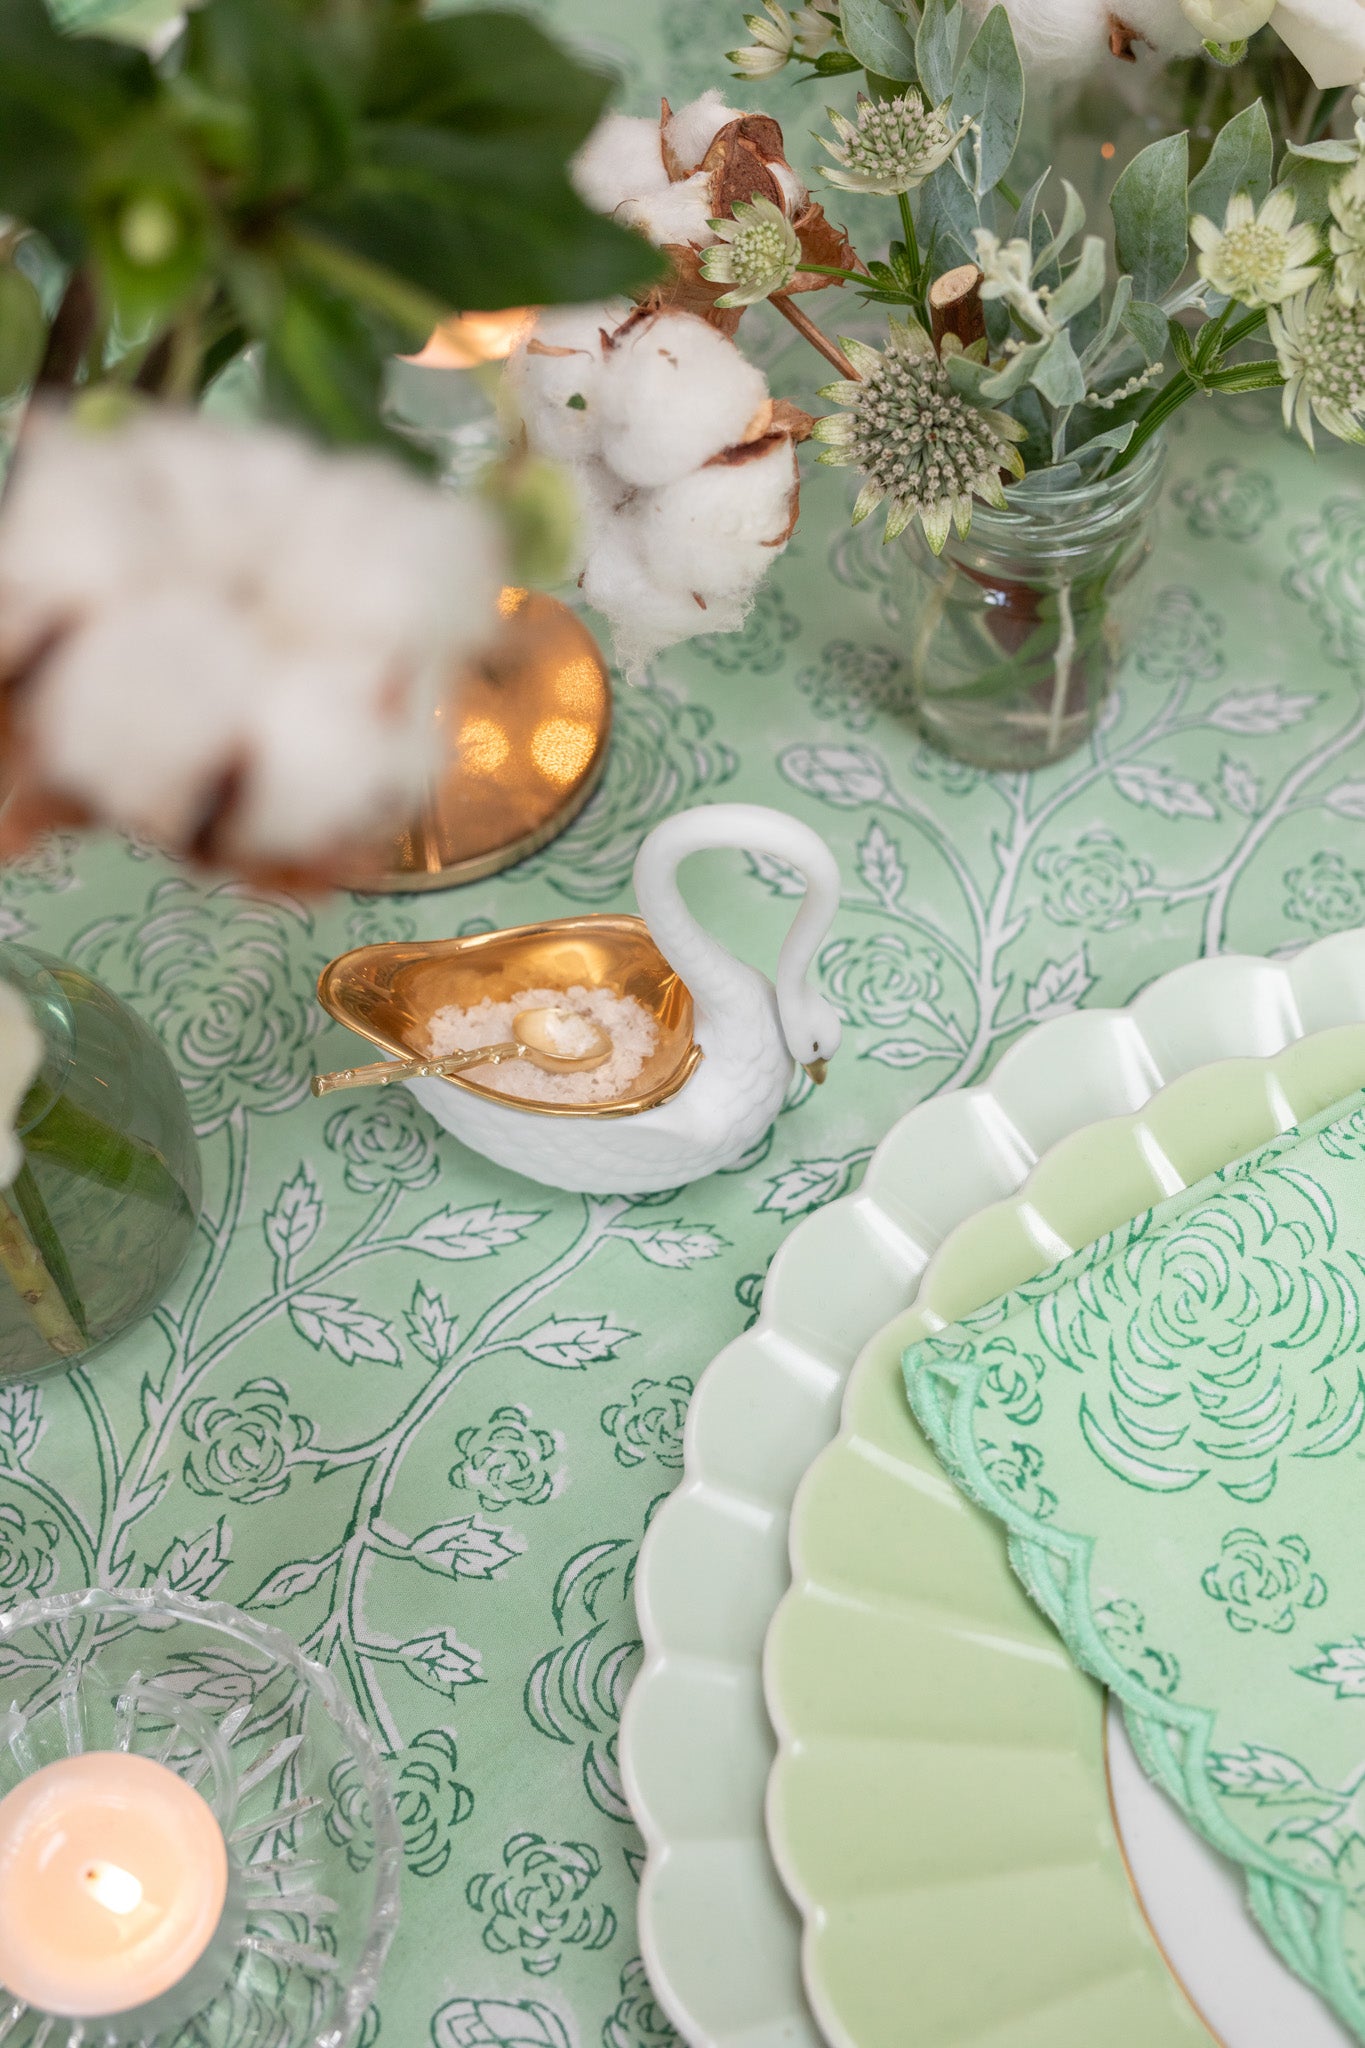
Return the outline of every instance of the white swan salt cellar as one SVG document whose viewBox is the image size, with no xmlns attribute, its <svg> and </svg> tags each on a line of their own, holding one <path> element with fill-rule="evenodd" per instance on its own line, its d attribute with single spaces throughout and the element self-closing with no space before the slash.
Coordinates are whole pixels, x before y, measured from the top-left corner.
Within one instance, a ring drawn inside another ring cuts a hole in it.
<svg viewBox="0 0 1365 2048">
<path fill-rule="evenodd" d="M 424 1108 L 472 1149 L 544 1183 L 587 1192 L 644 1193 L 685 1184 L 738 1161 L 773 1123 L 798 1064 L 820 1079 L 841 1038 L 838 1014 L 806 977 L 838 909 L 840 881 L 835 858 L 819 835 L 785 813 L 753 805 L 721 804 L 686 811 L 660 823 L 643 842 L 633 874 L 641 918 L 591 914 L 448 941 L 398 943 L 360 948 L 331 963 L 319 980 L 319 999 L 330 1014 L 396 1058 L 428 1055 L 432 1018 L 443 1009 L 512 1001 L 525 991 L 607 990 L 633 999 L 654 1019 L 654 1046 L 625 1095 L 605 1102 L 522 1102 L 488 1085 L 488 1070 L 408 1083 Z M 760 852 L 781 860 L 803 875 L 806 890 L 780 952 L 775 982 L 735 957 L 691 915 L 678 887 L 678 869 L 690 854 L 718 847 Z"/>
</svg>

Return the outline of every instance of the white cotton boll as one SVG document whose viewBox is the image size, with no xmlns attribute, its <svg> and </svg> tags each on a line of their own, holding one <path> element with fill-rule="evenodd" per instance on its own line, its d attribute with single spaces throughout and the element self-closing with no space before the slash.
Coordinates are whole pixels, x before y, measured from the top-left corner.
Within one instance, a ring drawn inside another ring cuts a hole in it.
<svg viewBox="0 0 1365 2048">
<path fill-rule="evenodd" d="M 616 217 L 621 224 L 647 236 L 657 246 L 690 244 L 699 247 L 715 244 L 717 237 L 709 224 L 713 208 L 710 173 L 698 173 L 656 192 L 629 201 L 618 210 Z"/>
<path fill-rule="evenodd" d="M 1113 71 L 1126 73 L 1200 53 L 1208 28 L 1202 28 L 1186 13 L 1177 0 L 1124 0 L 1118 11 L 1122 20 L 1141 40 L 1135 41 L 1136 66 L 1109 58 Z M 1268 16 L 1268 5 L 1258 9 L 1262 21 Z"/>
<path fill-rule="evenodd" d="M 710 601 L 713 595 L 739 595 L 752 587 L 776 558 L 789 525 L 792 493 L 797 477 L 795 450 L 785 438 L 767 453 L 741 464 L 706 467 L 650 495 L 639 519 L 641 559 L 650 579 L 662 588 L 698 591 Z"/>
<path fill-rule="evenodd" d="M 663 130 L 664 139 L 674 158 L 684 172 L 693 172 L 701 162 L 717 133 L 732 121 L 740 117 L 740 111 L 726 105 L 720 92 L 714 87 L 670 116 Z"/>
<path fill-rule="evenodd" d="M 267 686 L 270 652 L 235 611 L 205 592 L 169 588 L 105 611 L 65 639 L 45 663 L 22 729 L 43 762 L 45 779 L 58 793 L 88 806 L 117 826 L 172 845 L 192 833 L 223 775 L 242 761 L 253 708 Z"/>
<path fill-rule="evenodd" d="M 605 360 L 600 387 L 600 452 L 617 474 L 633 484 L 656 486 L 672 482 L 741 440 L 750 421 L 768 396 L 765 378 L 729 340 L 696 316 L 669 313 L 649 320 L 631 331 Z"/>
<path fill-rule="evenodd" d="M 575 576 L 582 570 L 598 539 L 635 495 L 634 487 L 627 484 L 602 462 L 590 459 L 572 464 L 569 474 L 576 502 L 577 530 L 568 573 Z"/>
<path fill-rule="evenodd" d="M 611 214 L 626 200 L 665 188 L 669 180 L 663 161 L 658 121 L 609 112 L 601 119 L 568 167 L 571 181 L 585 204 L 602 213 Z"/>
<path fill-rule="evenodd" d="M 602 357 L 602 334 L 614 332 L 629 308 L 610 303 L 554 310 L 541 314 L 531 335 L 507 360 L 505 383 L 520 412 L 531 446 L 538 452 L 555 460 L 570 461 L 585 458 L 596 450 L 598 431 L 597 399 Z"/>
<path fill-rule="evenodd" d="M 606 617 L 612 628 L 616 658 L 629 677 L 661 650 L 700 633 L 732 631 L 743 621 L 744 601 L 727 596 L 700 604 L 691 592 L 660 589 L 641 561 L 635 517 L 623 515 L 603 534 L 589 558 L 581 586 L 585 599 Z"/>
<path fill-rule="evenodd" d="M 491 628 L 500 576 L 500 552 L 488 521 L 475 507 L 420 483 L 376 457 L 354 456 L 318 468 L 294 502 L 290 542 L 262 564 L 261 606 L 270 630 L 285 645 L 326 643 L 342 652 L 355 644 L 386 650 L 395 658 L 424 661 L 436 647 L 466 647 Z"/>
<path fill-rule="evenodd" d="M 201 417 L 194 422 L 193 456 L 188 453 L 185 418 L 169 409 L 157 408 L 109 440 L 162 543 L 148 579 L 153 585 L 182 574 L 253 595 L 261 566 L 292 540 L 300 494 L 307 491 L 316 465 L 310 449 L 298 437 L 270 427 L 252 429 Z"/>
<path fill-rule="evenodd" d="M 116 450 L 94 437 L 75 434 L 60 418 L 39 416 L 32 422 L 15 465 L 0 517 L 0 664 L 18 666 L 59 624 L 120 596 L 133 581 L 143 581 L 158 558 L 160 536 L 146 517 L 137 492 L 126 487 Z M 119 506 L 117 518 L 110 517 L 111 502 Z"/>
<path fill-rule="evenodd" d="M 789 218 L 798 215 L 809 200 L 809 190 L 789 164 L 779 161 L 772 161 L 766 166 L 775 180 L 782 196 L 783 207 Z"/>
<path fill-rule="evenodd" d="M 0 1188 L 7 1188 L 19 1174 L 25 1158 L 14 1128 L 19 1109 L 42 1064 L 45 1047 L 27 1002 L 15 986 L 0 980 Z"/>
<path fill-rule="evenodd" d="M 328 649 L 325 655 L 309 652 L 275 663 L 263 705 L 253 723 L 249 769 L 232 826 L 232 848 L 243 859 L 292 862 L 363 836 L 418 801 L 434 749 L 432 678 L 414 673 L 404 687 L 368 649 L 343 657 Z"/>
</svg>

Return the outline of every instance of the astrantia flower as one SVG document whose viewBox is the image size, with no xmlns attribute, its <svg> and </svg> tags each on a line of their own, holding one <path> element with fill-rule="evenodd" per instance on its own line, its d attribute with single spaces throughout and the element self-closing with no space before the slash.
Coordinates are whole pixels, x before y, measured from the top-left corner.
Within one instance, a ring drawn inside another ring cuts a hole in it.
<svg viewBox="0 0 1365 2048">
<path fill-rule="evenodd" d="M 1365 160 L 1359 160 L 1334 187 L 1329 197 L 1333 221 L 1329 231 L 1329 242 L 1334 261 L 1334 281 L 1337 294 L 1344 305 L 1352 306 L 1365 295 Z"/>
<path fill-rule="evenodd" d="M 1294 223 L 1295 203 L 1292 192 L 1280 188 L 1268 197 L 1258 212 L 1248 193 L 1236 193 L 1229 202 L 1221 229 L 1203 215 L 1193 217 L 1189 230 L 1199 252 L 1198 273 L 1220 293 L 1250 308 L 1275 305 L 1310 286 L 1315 276 L 1312 260 L 1319 246 L 1312 226 Z"/>
<path fill-rule="evenodd" d="M 767 77 L 782 69 L 792 56 L 795 44 L 795 24 L 786 9 L 773 0 L 764 0 L 765 15 L 751 14 L 744 16 L 745 24 L 753 38 L 752 45 L 726 53 L 740 74 L 751 78 Z"/>
<path fill-rule="evenodd" d="M 966 120 L 953 130 L 947 105 L 931 109 L 917 90 L 912 89 L 888 101 L 860 100 L 856 124 L 830 110 L 830 117 L 839 137 L 838 144 L 819 138 L 837 168 L 822 168 L 822 176 L 841 189 L 890 196 L 914 190 L 945 162 L 970 125 Z"/>
<path fill-rule="evenodd" d="M 1332 434 L 1346 441 L 1365 445 L 1365 296 L 1347 307 L 1327 279 L 1323 279 L 1279 309 L 1272 309 L 1268 316 L 1269 333 L 1286 381 L 1283 396 L 1284 423 L 1295 426 L 1312 447 L 1314 416 Z"/>
<path fill-rule="evenodd" d="M 751 202 L 737 202 L 732 220 L 713 219 L 709 224 L 719 239 L 717 244 L 704 251 L 700 263 L 701 275 L 710 282 L 721 282 L 734 287 L 715 302 L 722 308 L 748 306 L 786 289 L 795 277 L 802 253 L 800 241 L 790 222 L 772 201 L 761 197 Z"/>
<path fill-rule="evenodd" d="M 824 388 L 821 395 L 851 410 L 818 420 L 813 435 L 827 445 L 821 462 L 857 467 L 866 479 L 851 516 L 856 524 L 886 498 L 890 499 L 884 539 L 892 540 L 918 515 L 931 550 L 940 553 L 952 523 L 964 534 L 969 529 L 973 496 L 1002 509 L 1006 505 L 999 473 L 1003 469 L 1021 477 L 1024 466 L 1015 443 L 1025 438 L 1025 429 L 1004 412 L 979 407 L 952 386 L 946 362 L 938 356 L 927 333 L 913 321 L 891 321 L 888 349 L 883 353 L 853 340 L 839 342 L 862 381 L 842 380 Z M 944 349 L 953 353 L 953 337 L 946 338 Z"/>
</svg>

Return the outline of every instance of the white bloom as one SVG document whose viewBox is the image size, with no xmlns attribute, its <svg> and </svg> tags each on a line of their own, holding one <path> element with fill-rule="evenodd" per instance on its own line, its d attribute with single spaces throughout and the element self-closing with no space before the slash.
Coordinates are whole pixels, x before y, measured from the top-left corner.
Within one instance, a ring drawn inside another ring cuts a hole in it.
<svg viewBox="0 0 1365 2048">
<path fill-rule="evenodd" d="M 1275 0 L 1179 0 L 1184 14 L 1203 39 L 1225 46 L 1246 40 L 1269 21 L 1274 10 Z"/>
<path fill-rule="evenodd" d="M 795 278 L 802 256 L 800 239 L 783 213 L 770 200 L 760 197 L 752 202 L 736 202 L 732 221 L 715 220 L 711 224 L 719 243 L 705 252 L 700 265 L 702 275 L 710 282 L 724 282 L 734 287 L 715 302 L 722 308 L 751 305 L 789 287 Z"/>
<path fill-rule="evenodd" d="M 11 983 L 0 980 L 0 1189 L 9 1188 L 24 1164 L 24 1155 L 14 1127 L 22 1103 L 43 1062 L 43 1042 L 25 999 Z"/>
<path fill-rule="evenodd" d="M 1002 299 L 1032 327 L 1040 339 L 1056 333 L 1057 325 L 1045 306 L 1046 289 L 1032 286 L 1033 252 L 1029 243 L 1020 237 L 1002 243 L 992 231 L 983 228 L 974 231 L 978 265 L 982 273 L 980 295 L 983 300 Z"/>
<path fill-rule="evenodd" d="M 1334 279 L 1336 291 L 1345 305 L 1354 305 L 1365 293 L 1365 159 L 1353 165 L 1331 191 L 1330 200 L 1333 223 L 1329 231 L 1329 242 L 1334 261 Z"/>
<path fill-rule="evenodd" d="M 662 154 L 658 121 L 609 112 L 600 120 L 569 166 L 571 180 L 586 205 L 601 213 L 610 214 L 625 201 L 665 190 L 669 181 Z"/>
<path fill-rule="evenodd" d="M 1258 212 L 1247 193 L 1236 193 L 1228 203 L 1222 229 L 1200 214 L 1190 221 L 1190 234 L 1199 251 L 1198 273 L 1220 293 L 1251 308 L 1275 305 L 1311 285 L 1316 274 L 1312 260 L 1319 246 L 1315 231 L 1307 224 L 1294 225 L 1295 205 L 1293 194 L 1282 187 L 1271 193 Z"/>
<path fill-rule="evenodd" d="M 600 454 L 617 474 L 630 484 L 652 487 L 672 482 L 743 439 L 750 421 L 769 395 L 763 373 L 745 359 L 731 341 L 701 319 L 689 314 L 661 314 L 634 326 L 606 355 L 599 386 Z"/>
<path fill-rule="evenodd" d="M 124 830 L 180 847 L 215 817 L 214 856 L 245 861 L 309 861 L 381 826 L 419 796 L 432 752 L 433 712 L 454 667 L 486 640 L 495 622 L 500 553 L 487 518 L 472 506 L 435 492 L 375 455 L 325 456 L 278 429 L 241 430 L 197 416 L 155 411 L 118 430 L 95 434 L 60 416 L 39 419 L 26 439 L 0 521 L 0 673 L 29 673 L 13 710 L 18 744 L 38 785 Z"/>
<path fill-rule="evenodd" d="M 890 196 L 914 190 L 946 161 L 970 125 L 966 120 L 953 129 L 949 105 L 931 109 L 917 90 L 912 89 L 888 101 L 860 100 L 856 124 L 830 110 L 830 117 L 840 140 L 836 143 L 818 138 L 834 161 L 835 168 L 822 167 L 821 175 L 840 189 Z"/>
<path fill-rule="evenodd" d="M 725 104 L 721 93 L 713 88 L 671 115 L 663 127 L 663 139 L 683 174 L 694 172 L 700 165 L 716 135 L 732 121 L 741 118 L 740 111 Z"/>
<path fill-rule="evenodd" d="M 1327 279 L 1322 279 L 1304 293 L 1268 313 L 1269 334 L 1286 381 L 1283 394 L 1284 424 L 1295 426 L 1312 447 L 1314 417 L 1334 435 L 1348 442 L 1365 444 L 1365 297 L 1345 306 Z"/>
<path fill-rule="evenodd" d="M 727 53 L 739 72 L 748 77 L 757 78 L 774 74 L 786 65 L 794 51 L 796 32 L 792 18 L 777 0 L 763 0 L 766 15 L 752 14 L 743 17 L 753 40 L 753 45 Z"/>
<path fill-rule="evenodd" d="M 794 18 L 797 54 L 804 60 L 813 62 L 828 48 L 834 37 L 834 6 L 824 8 L 814 5 L 804 5 L 796 11 Z"/>
<path fill-rule="evenodd" d="M 1365 75 L 1365 0 L 1281 0 L 1270 18 L 1272 28 L 1312 77 L 1314 84 L 1323 89 L 1354 84 Z"/>
<path fill-rule="evenodd" d="M 647 236 L 656 246 L 681 245 L 706 246 L 715 240 L 710 221 L 713 206 L 710 174 L 699 171 L 662 189 L 624 202 L 614 216 L 621 223 Z"/>
</svg>

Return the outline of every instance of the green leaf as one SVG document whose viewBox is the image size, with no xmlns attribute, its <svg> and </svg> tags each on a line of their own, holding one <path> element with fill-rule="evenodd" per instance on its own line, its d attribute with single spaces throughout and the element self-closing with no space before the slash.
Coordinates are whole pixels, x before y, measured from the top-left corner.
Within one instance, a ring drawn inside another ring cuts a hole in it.
<svg viewBox="0 0 1365 2048">
<path fill-rule="evenodd" d="M 940 272 L 960 262 L 976 262 L 976 253 L 973 232 L 980 224 L 980 209 L 977 201 L 950 159 L 942 165 L 919 189 L 919 221 L 922 241 L 927 244 L 934 239 L 938 251 L 937 268 Z"/>
<path fill-rule="evenodd" d="M 988 381 L 982 384 L 982 393 L 994 405 L 1011 396 L 1030 380 L 1031 373 L 1051 344 L 1045 340 L 1024 346 L 1012 355 L 1003 368 L 993 373 Z"/>
<path fill-rule="evenodd" d="M 1130 277 L 1124 275 L 1117 280 L 1108 308 L 1096 333 L 1081 355 L 1082 366 L 1088 370 L 1097 363 L 1108 348 L 1130 305 L 1132 286 Z"/>
<path fill-rule="evenodd" d="M 1259 99 L 1230 119 L 1215 138 L 1208 160 L 1189 186 L 1188 207 L 1191 213 L 1204 215 L 1221 227 L 1228 203 L 1235 194 L 1246 191 L 1258 208 L 1270 192 L 1274 147 L 1269 123 L 1263 104 Z"/>
<path fill-rule="evenodd" d="M 1035 266 L 1043 270 L 1055 261 L 1070 244 L 1085 225 L 1086 213 L 1084 202 L 1069 181 L 1062 179 L 1064 206 L 1062 222 L 1055 235 L 1035 252 Z M 1048 174 L 1044 173 L 1044 178 L 1032 189 L 1036 195 Z M 1032 230 L 1032 213 L 1027 233 L 1031 242 Z"/>
<path fill-rule="evenodd" d="M 812 75 L 821 76 L 843 75 L 861 69 L 858 60 L 845 50 L 831 50 L 823 53 L 812 65 Z M 735 76 L 744 76 L 736 72 Z"/>
<path fill-rule="evenodd" d="M 81 1337 L 88 1337 L 89 1331 L 84 1309 L 66 1253 L 29 1163 L 26 1161 L 7 1192 L 8 1198 L 18 1212 Z"/>
<path fill-rule="evenodd" d="M 1179 322 L 1172 322 L 1169 331 L 1171 344 L 1180 367 L 1188 374 L 1193 374 L 1195 366 L 1195 352 L 1188 335 Z"/>
<path fill-rule="evenodd" d="M 902 13 L 884 0 L 840 0 L 841 28 L 847 48 L 867 71 L 901 84 L 914 82 L 917 76 L 914 44 Z"/>
<path fill-rule="evenodd" d="M 1053 406 L 1070 406 L 1082 403 L 1085 396 L 1085 380 L 1068 334 L 1063 330 L 1051 338 L 1038 359 L 1031 367 L 1028 380 Z"/>
<path fill-rule="evenodd" d="M 957 0 L 925 0 L 915 41 L 915 60 L 917 72 L 925 91 L 934 104 L 941 104 L 952 95 L 963 15 Z"/>
<path fill-rule="evenodd" d="M 1103 289 L 1106 269 L 1106 252 L 1103 237 L 1087 235 L 1078 258 L 1048 301 L 1048 312 L 1059 324 L 1068 322 L 1097 299 Z"/>
<path fill-rule="evenodd" d="M 7 403 L 31 383 L 42 359 L 46 335 L 46 319 L 38 291 L 25 273 L 11 265 L 0 268 L 0 404 Z"/>
<path fill-rule="evenodd" d="M 1069 450 L 1073 461 L 1083 462 L 1111 450 L 1121 452 L 1126 448 L 1136 429 L 1136 422 L 1131 420 L 1106 429 Z"/>
<path fill-rule="evenodd" d="M 1117 181 L 1110 202 L 1116 233 L 1116 251 L 1120 269 L 1132 274 L 1134 295 L 1140 302 L 1157 300 L 1177 281 L 1188 256 L 1186 193 L 1189 137 L 1183 132 L 1152 142 L 1129 163 Z"/>
<path fill-rule="evenodd" d="M 414 453 L 389 433 L 380 418 L 380 394 L 389 349 L 370 325 L 347 301 L 304 278 L 287 281 L 268 328 L 264 361 L 263 388 L 267 411 L 274 417 L 338 444 L 385 444 Z"/>
<path fill-rule="evenodd" d="M 1003 4 L 992 7 L 971 45 L 959 72 L 953 95 L 954 118 L 972 117 L 980 128 L 975 140 L 976 170 L 975 188 L 979 198 L 994 189 L 1013 159 L 1022 120 L 1024 100 L 1024 79 L 1008 14 Z"/>
<path fill-rule="evenodd" d="M 1147 362 L 1159 361 L 1164 356 L 1172 324 L 1160 307 L 1134 298 L 1123 309 L 1120 316 L 1122 326 L 1137 342 Z"/>
<path fill-rule="evenodd" d="M 1333 164 L 1338 166 L 1353 163 L 1359 153 L 1355 145 L 1344 140 L 1329 138 L 1324 140 L 1301 145 L 1291 141 L 1286 144 L 1287 155 L 1296 159 Z"/>
<path fill-rule="evenodd" d="M 489 146 L 517 138 L 537 155 L 549 154 L 563 164 L 586 138 L 604 110 L 613 86 L 610 75 L 577 61 L 531 20 L 510 11 L 476 10 L 428 20 L 406 7 L 390 11 L 366 86 L 365 113 L 372 120 L 456 133 Z"/>
<path fill-rule="evenodd" d="M 1329 217 L 1331 195 L 1341 176 L 1340 166 L 1336 162 L 1304 157 L 1290 153 L 1281 162 L 1279 184 L 1294 195 L 1297 220 L 1320 227 Z"/>
<path fill-rule="evenodd" d="M 1240 63 L 1245 57 L 1248 46 L 1247 39 L 1243 38 L 1224 43 L 1211 39 L 1205 39 L 1202 46 L 1207 56 L 1215 63 L 1224 68 L 1230 68 Z"/>
<path fill-rule="evenodd" d="M 188 14 L 183 84 L 177 94 L 185 121 L 214 166 L 232 178 L 232 199 L 239 208 L 282 198 L 294 199 L 335 184 L 345 173 L 352 139 L 354 82 L 346 76 L 346 67 L 321 36 L 311 32 L 297 9 L 274 0 L 216 0 Z"/>
<path fill-rule="evenodd" d="M 77 198 L 90 161 L 132 116 L 149 104 L 156 89 L 155 77 L 143 52 L 95 38 L 67 39 L 56 31 L 42 0 L 4 0 L 0 7 L 0 213 L 40 229 L 67 263 L 81 260 L 85 252 L 85 235 Z"/>
<path fill-rule="evenodd" d="M 1227 366 L 1211 373 L 1205 381 L 1209 387 L 1232 393 L 1239 393 L 1281 386 L 1286 380 L 1275 360 L 1259 360 L 1251 362 Z"/>
</svg>

